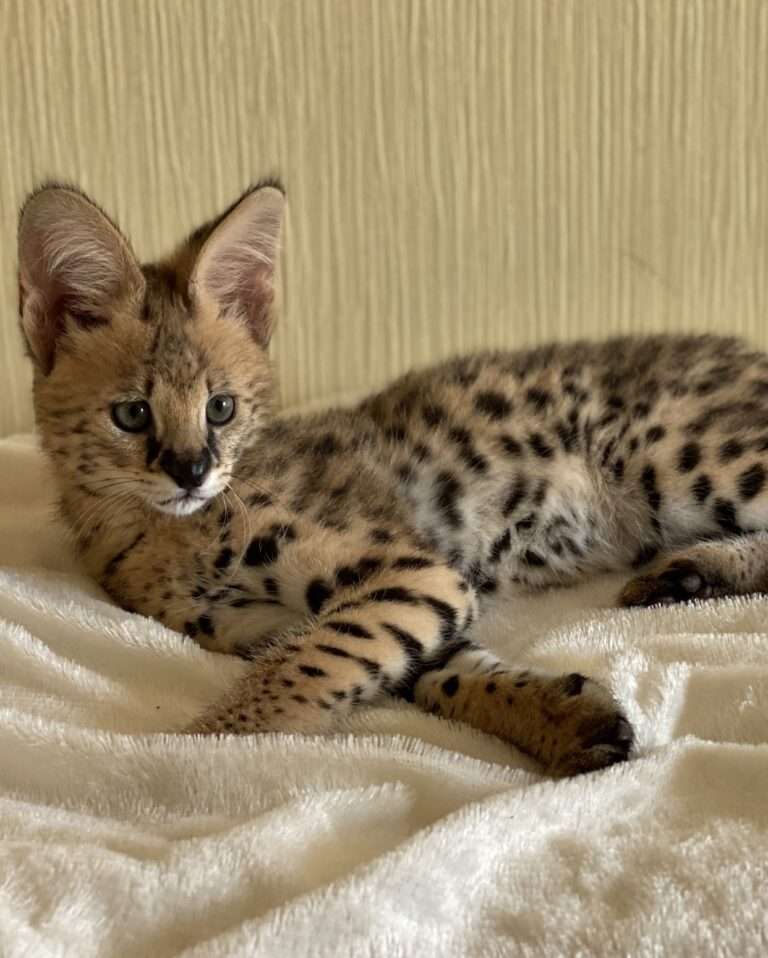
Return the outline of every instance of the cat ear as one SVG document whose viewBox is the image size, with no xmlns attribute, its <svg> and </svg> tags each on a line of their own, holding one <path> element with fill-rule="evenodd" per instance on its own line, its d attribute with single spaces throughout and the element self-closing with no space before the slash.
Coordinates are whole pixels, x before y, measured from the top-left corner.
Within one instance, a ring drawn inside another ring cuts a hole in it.
<svg viewBox="0 0 768 958">
<path fill-rule="evenodd" d="M 104 321 L 110 305 L 123 298 L 140 294 L 144 284 L 142 273 L 128 243 L 108 217 L 86 196 L 73 187 L 53 185 L 44 187 L 30 195 L 22 208 L 18 234 L 18 249 L 21 326 L 31 356 L 45 376 L 53 369 L 57 339 L 64 332 L 67 314 L 83 326 Z"/>
<path fill-rule="evenodd" d="M 228 314 L 244 320 L 259 345 L 268 345 L 272 330 L 273 318 L 274 283 L 285 198 L 281 188 L 271 183 L 251 189 L 213 225 L 196 260 L 191 277 L 192 295 L 199 300 L 211 302 L 221 314 Z"/>
</svg>

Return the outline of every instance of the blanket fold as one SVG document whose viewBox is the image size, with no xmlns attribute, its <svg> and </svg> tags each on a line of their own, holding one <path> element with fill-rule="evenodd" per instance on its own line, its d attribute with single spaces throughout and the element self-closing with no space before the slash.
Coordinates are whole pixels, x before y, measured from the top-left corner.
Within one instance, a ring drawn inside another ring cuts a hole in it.
<svg viewBox="0 0 768 958">
<path fill-rule="evenodd" d="M 77 570 L 51 508 L 51 485 L 33 438 L 0 441 L 0 955 L 29 956 L 315 956 L 673 955 L 766 955 L 768 943 L 768 600 L 756 597 L 650 610 L 612 609 L 622 577 L 607 577 L 571 590 L 505 596 L 476 635 L 508 660 L 549 669 L 583 672 L 605 681 L 620 699 L 637 730 L 637 754 L 629 763 L 576 779 L 554 782 L 505 743 L 398 703 L 362 712 L 339 735 L 323 738 L 282 735 L 214 740 L 174 735 L 247 667 L 239 660 L 210 654 L 153 621 L 123 612 Z"/>
</svg>

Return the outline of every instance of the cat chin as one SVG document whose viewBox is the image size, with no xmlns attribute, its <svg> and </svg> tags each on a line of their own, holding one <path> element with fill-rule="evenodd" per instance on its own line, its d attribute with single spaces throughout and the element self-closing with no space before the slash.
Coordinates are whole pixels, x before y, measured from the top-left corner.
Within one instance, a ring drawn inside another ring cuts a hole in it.
<svg viewBox="0 0 768 958">
<path fill-rule="evenodd" d="M 209 502 L 211 497 L 198 497 L 186 496 L 169 502 L 167 501 L 162 503 L 154 502 L 150 504 L 158 511 L 164 514 L 182 517 L 190 515 L 197 511 Z"/>
</svg>

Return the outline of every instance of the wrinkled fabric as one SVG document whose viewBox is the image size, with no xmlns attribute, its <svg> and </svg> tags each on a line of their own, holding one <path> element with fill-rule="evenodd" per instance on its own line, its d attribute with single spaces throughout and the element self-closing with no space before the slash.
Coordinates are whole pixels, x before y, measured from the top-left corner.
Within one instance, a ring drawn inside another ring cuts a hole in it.
<svg viewBox="0 0 768 958">
<path fill-rule="evenodd" d="M 585 672 L 610 684 L 637 729 L 637 754 L 629 763 L 573 780 L 551 781 L 509 746 L 457 723 L 445 722 L 399 702 L 362 712 L 341 734 L 325 738 L 279 735 L 214 740 L 173 735 L 247 667 L 237 660 L 211 654 L 149 619 L 123 612 L 77 570 L 51 509 L 52 488 L 32 439 L 0 441 L 0 954 L 7 956 L 315 956 L 676 955 L 765 955 L 768 949 L 768 602 L 758 597 L 652 610 L 619 611 L 610 607 L 622 578 L 608 577 L 577 588 L 506 597 L 475 634 L 511 661 L 549 669 Z"/>
</svg>

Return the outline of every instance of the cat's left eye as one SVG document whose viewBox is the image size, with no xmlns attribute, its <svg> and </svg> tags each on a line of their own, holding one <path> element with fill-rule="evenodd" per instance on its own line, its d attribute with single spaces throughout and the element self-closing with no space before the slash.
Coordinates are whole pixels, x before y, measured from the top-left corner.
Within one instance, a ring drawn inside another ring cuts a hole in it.
<svg viewBox="0 0 768 958">
<path fill-rule="evenodd" d="M 222 425 L 230 421 L 234 415 L 235 407 L 234 397 L 224 394 L 219 394 L 211 397 L 208 402 L 206 408 L 206 415 L 208 422 L 214 425 Z"/>
</svg>

